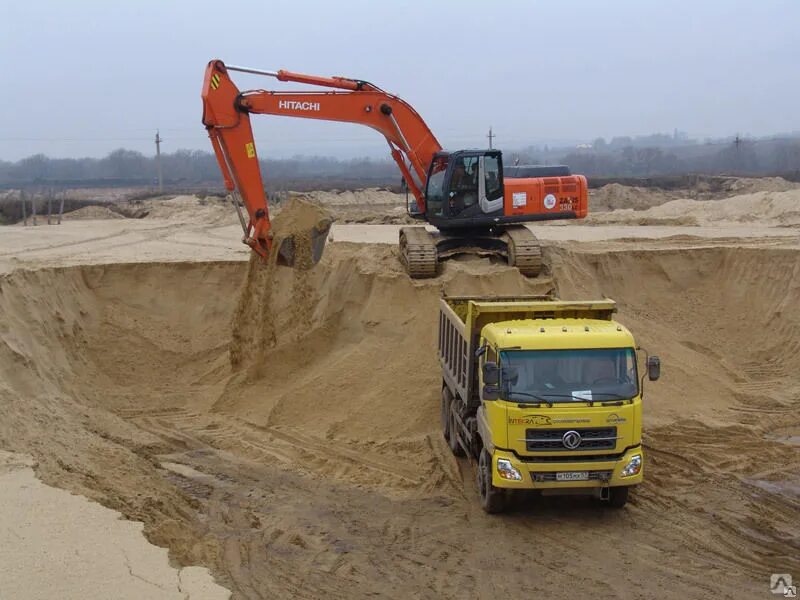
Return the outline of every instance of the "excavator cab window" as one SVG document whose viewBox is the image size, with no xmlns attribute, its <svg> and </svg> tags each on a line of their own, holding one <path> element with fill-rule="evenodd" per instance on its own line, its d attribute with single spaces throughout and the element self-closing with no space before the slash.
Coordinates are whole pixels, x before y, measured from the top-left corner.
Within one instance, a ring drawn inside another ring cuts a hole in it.
<svg viewBox="0 0 800 600">
<path fill-rule="evenodd" d="M 474 155 L 455 158 L 453 166 L 448 197 L 447 212 L 449 216 L 456 216 L 468 209 L 477 205 L 478 201 L 478 194 L 480 170 L 479 156 Z"/>
<path fill-rule="evenodd" d="M 425 197 L 426 198 L 427 210 L 430 215 L 437 216 L 443 216 L 443 208 L 446 204 L 447 191 L 446 178 L 448 163 L 448 156 L 438 156 L 434 158 L 429 171 Z"/>
</svg>

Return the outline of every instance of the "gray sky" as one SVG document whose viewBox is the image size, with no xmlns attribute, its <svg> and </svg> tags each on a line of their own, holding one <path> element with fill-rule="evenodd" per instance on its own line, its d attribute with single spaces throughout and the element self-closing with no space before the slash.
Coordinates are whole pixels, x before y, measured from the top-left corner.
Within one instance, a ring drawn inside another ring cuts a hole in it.
<svg viewBox="0 0 800 600">
<path fill-rule="evenodd" d="M 368 80 L 408 100 L 420 113 L 446 148 L 485 147 L 488 127 L 493 125 L 500 149 L 558 141 L 589 141 L 596 137 L 686 130 L 692 137 L 723 136 L 739 132 L 757 136 L 798 130 L 800 6 L 799 0 L 698 0 L 514 1 L 301 1 L 37 0 L 5 2 L 0 27 L 0 56 L 5 82 L 0 102 L 0 159 L 13 160 L 39 152 L 61 157 L 101 156 L 120 146 L 152 154 L 154 131 L 160 127 L 166 152 L 181 148 L 211 150 L 202 125 L 199 93 L 205 64 L 212 58 L 263 69 L 286 69 L 318 75 L 342 75 Z M 361 126 L 255 116 L 256 134 L 261 157 L 307 154 L 346 156 L 387 154 L 379 134 Z M 242 75 L 235 80 L 243 88 L 297 89 L 268 79 Z"/>
</svg>

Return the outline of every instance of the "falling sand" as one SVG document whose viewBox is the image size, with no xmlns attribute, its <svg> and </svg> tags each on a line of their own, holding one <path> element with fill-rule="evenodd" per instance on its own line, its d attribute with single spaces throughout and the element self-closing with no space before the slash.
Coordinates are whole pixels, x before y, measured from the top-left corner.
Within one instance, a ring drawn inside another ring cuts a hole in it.
<svg viewBox="0 0 800 600">
<path fill-rule="evenodd" d="M 275 275 L 285 251 L 293 256 L 291 293 L 294 300 L 289 309 L 290 323 L 307 322 L 315 302 L 314 291 L 309 282 L 309 270 L 313 267 L 312 230 L 330 217 L 322 207 L 300 198 L 292 198 L 272 221 L 273 251 L 266 260 L 255 253 L 251 254 L 246 278 L 242 287 L 232 324 L 232 340 L 230 348 L 230 361 L 234 369 L 248 367 L 250 377 L 263 376 L 265 352 L 276 345 L 276 312 L 272 302 L 273 289 L 278 283 Z"/>
</svg>

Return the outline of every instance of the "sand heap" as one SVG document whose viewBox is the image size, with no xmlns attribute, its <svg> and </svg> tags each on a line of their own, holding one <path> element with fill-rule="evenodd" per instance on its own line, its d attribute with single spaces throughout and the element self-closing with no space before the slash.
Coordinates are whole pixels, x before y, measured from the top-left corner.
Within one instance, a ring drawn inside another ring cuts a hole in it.
<svg viewBox="0 0 800 600">
<path fill-rule="evenodd" d="M 800 189 L 779 192 L 768 192 L 764 191 L 740 195 L 718 200 L 699 200 L 683 199 L 675 200 L 644 210 L 623 209 L 599 214 L 591 214 L 585 221 L 590 224 L 670 225 L 698 226 L 719 225 L 740 225 L 746 223 L 756 223 L 762 226 L 793 227 L 800 226 Z"/>
<path fill-rule="evenodd" d="M 590 213 L 611 211 L 621 209 L 644 210 L 668 202 L 681 196 L 673 192 L 667 192 L 663 190 L 624 185 L 617 183 L 612 183 L 590 191 L 589 200 L 589 207 Z"/>
<path fill-rule="evenodd" d="M 404 204 L 405 200 L 405 195 L 392 192 L 388 190 L 377 188 L 366 188 L 359 190 L 347 190 L 315 191 L 303 192 L 301 195 L 316 203 L 328 206 L 355 205 L 395 205 Z"/>
<path fill-rule="evenodd" d="M 380 224 L 409 224 L 415 222 L 406 212 L 406 194 L 397 194 L 390 191 L 376 188 L 368 188 L 363 190 L 345 191 L 317 191 L 300 193 L 290 192 L 290 196 L 298 196 L 314 203 L 323 205 L 329 208 L 338 223 Z"/>
<path fill-rule="evenodd" d="M 238 219 L 234 208 L 227 199 L 216 197 L 209 197 L 199 198 L 194 195 L 179 195 L 179 196 L 146 200 L 137 205 L 138 213 L 131 216 L 144 216 L 150 219 L 162 219 L 187 223 L 199 223 L 211 225 L 221 225 L 238 223 Z"/>
<path fill-rule="evenodd" d="M 62 216 L 66 220 L 94 220 L 117 219 L 125 218 L 123 214 L 118 213 L 106 206 L 94 205 L 90 205 L 66 213 Z"/>
</svg>

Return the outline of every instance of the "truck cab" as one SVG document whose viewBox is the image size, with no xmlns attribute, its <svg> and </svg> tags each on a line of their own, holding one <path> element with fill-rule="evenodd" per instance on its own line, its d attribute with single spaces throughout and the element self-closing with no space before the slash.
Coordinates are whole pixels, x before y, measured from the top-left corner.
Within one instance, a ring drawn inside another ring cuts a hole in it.
<svg viewBox="0 0 800 600">
<path fill-rule="evenodd" d="M 611 317 L 617 308 L 611 299 L 580 303 L 540 299 L 493 300 L 481 299 L 447 305 L 452 312 L 447 318 L 463 316 L 464 342 L 471 346 L 469 385 L 459 386 L 443 360 L 443 403 L 448 403 L 448 441 L 457 444 L 456 453 L 470 453 L 478 462 L 478 487 L 485 510 L 498 513 L 513 490 L 539 490 L 544 494 L 579 493 L 591 494 L 616 507 L 624 506 L 630 488 L 641 483 L 644 473 L 644 454 L 641 441 L 642 419 L 642 387 L 636 343 L 630 331 Z M 645 365 L 650 379 L 658 379 L 660 367 L 657 357 L 650 357 Z"/>
</svg>

